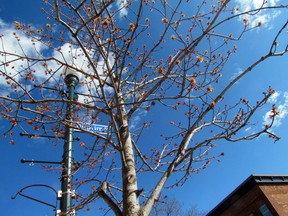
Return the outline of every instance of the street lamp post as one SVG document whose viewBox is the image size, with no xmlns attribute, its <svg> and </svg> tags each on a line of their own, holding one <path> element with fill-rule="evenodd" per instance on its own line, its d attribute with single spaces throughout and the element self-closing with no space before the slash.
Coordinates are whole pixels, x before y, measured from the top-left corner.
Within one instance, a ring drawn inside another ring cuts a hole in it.
<svg viewBox="0 0 288 216">
<path fill-rule="evenodd" d="M 62 161 L 61 189 L 60 205 L 61 215 L 70 216 L 75 215 L 75 214 L 72 208 L 72 198 L 74 193 L 72 189 L 72 177 L 73 155 L 73 128 L 69 125 L 72 120 L 73 112 L 75 105 L 71 103 L 67 103 L 66 118 L 67 124 L 65 130 L 65 137 Z M 65 83 L 68 89 L 68 100 L 72 101 L 77 100 L 77 96 L 75 93 L 75 88 L 78 83 L 80 79 L 80 73 L 70 68 L 66 67 L 64 69 L 65 79 Z"/>
</svg>

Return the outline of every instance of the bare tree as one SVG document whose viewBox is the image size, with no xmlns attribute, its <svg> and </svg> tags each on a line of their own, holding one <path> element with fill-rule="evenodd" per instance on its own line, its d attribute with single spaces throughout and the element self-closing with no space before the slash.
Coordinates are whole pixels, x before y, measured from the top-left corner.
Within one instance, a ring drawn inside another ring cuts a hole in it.
<svg viewBox="0 0 288 216">
<path fill-rule="evenodd" d="M 268 50 L 232 80 L 221 78 L 230 76 L 225 69 L 226 64 L 237 50 L 237 43 L 248 32 L 261 27 L 262 23 L 252 24 L 253 17 L 264 11 L 287 10 L 287 5 L 269 5 L 263 0 L 263 4 L 247 11 L 237 7 L 234 1 L 224 0 L 179 1 L 157 0 L 122 1 L 68 0 L 45 0 L 42 10 L 48 18 L 47 24 L 41 28 L 15 21 L 16 31 L 3 33 L 0 54 L 1 84 L 6 93 L 0 96 L 1 102 L 0 110 L 2 118 L 11 123 L 1 135 L 9 137 L 14 144 L 13 132 L 16 128 L 33 139 L 35 131 L 61 139 L 67 126 L 82 131 L 82 135 L 89 136 L 89 142 L 79 142 L 84 155 L 75 169 L 73 186 L 77 192 L 75 206 L 77 210 L 84 208 L 101 198 L 116 215 L 148 215 L 164 189 L 182 185 L 194 173 L 204 168 L 213 160 L 217 160 L 224 154 L 217 155 L 209 154 L 220 140 L 235 142 L 243 140 L 251 140 L 264 134 L 278 140 L 276 135 L 269 131 L 278 112 L 274 106 L 271 110 L 271 122 L 253 133 L 245 132 L 246 127 L 254 126 L 253 115 L 264 105 L 275 90 L 269 87 L 255 104 L 244 98 L 232 104 L 225 100 L 225 96 L 236 83 L 258 65 L 271 57 L 281 56 L 287 52 L 287 43 L 281 46 L 277 43 L 287 27 L 287 21 L 276 31 L 273 38 L 267 39 Z M 78 92 L 78 100 L 66 98 L 63 71 L 66 67 L 82 74 L 79 87 L 74 90 Z M 171 118 L 169 122 L 163 122 L 162 128 L 168 129 L 163 132 L 154 124 L 155 112 L 164 112 Z M 107 134 L 94 132 L 80 125 L 91 124 L 96 122 L 109 125 Z M 65 104 L 75 105 L 70 122 L 65 119 Z M 19 51 L 10 50 L 7 41 L 13 37 L 19 46 Z M 157 128 L 160 136 L 152 144 L 146 141 L 150 133 L 156 134 Z M 147 178 L 153 176 L 152 187 L 139 182 L 139 179 Z M 238 25 L 237 30 L 229 29 L 230 25 Z"/>
<path fill-rule="evenodd" d="M 205 216 L 207 213 L 199 211 L 196 206 L 192 206 L 186 213 L 185 216 Z"/>
<path fill-rule="evenodd" d="M 167 201 L 163 203 L 164 202 L 158 202 L 154 205 L 152 210 L 150 216 L 178 216 L 183 215 L 182 212 L 182 207 L 180 203 L 174 198 L 172 199 Z"/>
<path fill-rule="evenodd" d="M 161 202 L 156 202 L 153 207 L 150 215 L 149 216 L 193 216 L 203 216 L 207 215 L 203 212 L 200 212 L 197 208 L 196 206 L 191 206 L 187 211 L 183 210 L 183 207 L 176 198 L 174 198 L 167 200 L 165 199 Z"/>
</svg>

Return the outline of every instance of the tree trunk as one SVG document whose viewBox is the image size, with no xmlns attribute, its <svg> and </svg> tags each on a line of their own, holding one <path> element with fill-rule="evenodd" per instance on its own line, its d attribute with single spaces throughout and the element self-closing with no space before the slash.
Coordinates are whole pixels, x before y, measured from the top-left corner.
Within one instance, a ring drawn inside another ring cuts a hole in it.
<svg viewBox="0 0 288 216">
<path fill-rule="evenodd" d="M 123 195 L 123 215 L 128 216 L 142 215 L 137 193 L 138 189 L 137 184 L 136 171 L 135 164 L 133 147 L 131 137 L 131 135 L 129 131 L 127 118 L 126 111 L 124 105 L 119 108 L 119 130 L 120 144 L 122 148 L 122 173 Z M 123 104 L 123 100 L 120 99 L 119 104 Z"/>
</svg>

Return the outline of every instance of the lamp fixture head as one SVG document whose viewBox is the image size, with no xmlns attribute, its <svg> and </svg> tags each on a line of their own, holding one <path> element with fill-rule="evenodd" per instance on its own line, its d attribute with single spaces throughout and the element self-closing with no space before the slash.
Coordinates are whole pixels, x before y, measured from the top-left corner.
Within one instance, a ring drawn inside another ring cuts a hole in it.
<svg viewBox="0 0 288 216">
<path fill-rule="evenodd" d="M 79 72 L 69 67 L 65 66 L 63 70 L 63 73 L 65 77 L 65 81 L 66 85 L 71 85 L 76 86 L 79 82 L 81 78 L 82 74 Z"/>
</svg>

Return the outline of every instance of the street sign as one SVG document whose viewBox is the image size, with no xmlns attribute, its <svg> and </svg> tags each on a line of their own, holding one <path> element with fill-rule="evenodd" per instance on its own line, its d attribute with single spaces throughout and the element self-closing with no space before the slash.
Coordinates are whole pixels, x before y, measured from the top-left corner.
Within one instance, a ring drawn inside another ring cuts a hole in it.
<svg viewBox="0 0 288 216">
<path fill-rule="evenodd" d="M 108 132 L 108 127 L 107 125 L 91 124 L 87 124 L 79 123 L 79 128 L 82 129 L 89 130 L 89 131 L 101 134 L 107 134 Z"/>
</svg>

